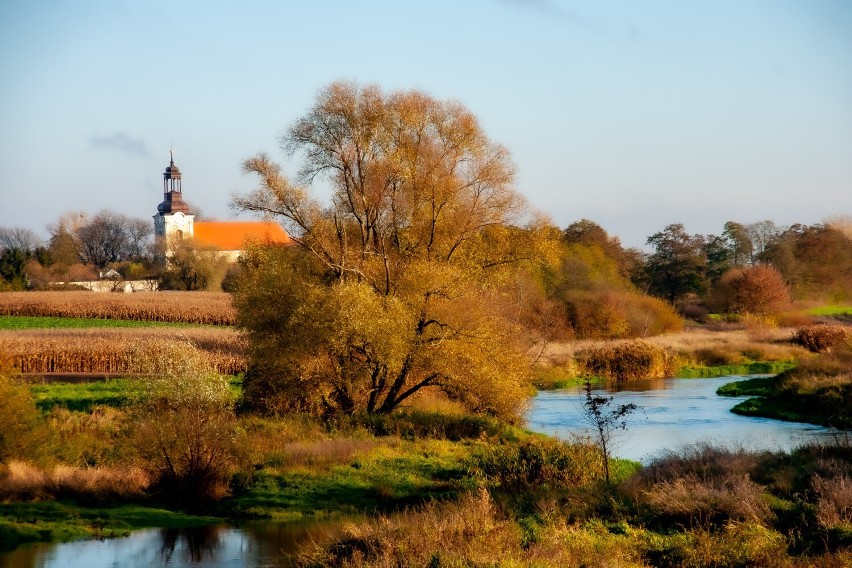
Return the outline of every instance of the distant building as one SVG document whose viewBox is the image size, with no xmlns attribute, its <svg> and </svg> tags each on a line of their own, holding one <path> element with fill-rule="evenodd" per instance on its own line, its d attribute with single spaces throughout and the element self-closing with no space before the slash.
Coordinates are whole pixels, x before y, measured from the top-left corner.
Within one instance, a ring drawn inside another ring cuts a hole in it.
<svg viewBox="0 0 852 568">
<path fill-rule="evenodd" d="M 253 241 L 286 244 L 291 242 L 290 237 L 279 224 L 269 221 L 248 222 L 244 221 L 195 221 L 195 217 L 182 196 L 182 176 L 179 168 L 175 165 L 172 152 L 170 152 L 170 163 L 164 173 L 164 198 L 157 208 L 157 214 L 153 216 L 155 229 L 155 238 L 163 243 L 166 259 L 173 253 L 173 247 L 183 239 L 192 239 L 199 248 L 214 251 L 232 261 L 237 260 L 245 248 L 246 242 Z"/>
</svg>

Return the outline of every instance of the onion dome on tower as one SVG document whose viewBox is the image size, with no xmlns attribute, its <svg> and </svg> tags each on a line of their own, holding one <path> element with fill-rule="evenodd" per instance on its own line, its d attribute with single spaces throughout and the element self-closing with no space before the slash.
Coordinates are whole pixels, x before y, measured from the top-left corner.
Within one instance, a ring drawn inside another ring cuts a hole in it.
<svg viewBox="0 0 852 568">
<path fill-rule="evenodd" d="M 189 213 L 189 205 L 182 200 L 181 177 L 181 172 L 174 162 L 173 155 L 173 151 L 170 150 L 170 163 L 163 174 L 164 178 L 164 199 L 162 203 L 158 205 L 157 209 L 160 214 L 164 214 L 181 212 L 185 214 Z"/>
</svg>

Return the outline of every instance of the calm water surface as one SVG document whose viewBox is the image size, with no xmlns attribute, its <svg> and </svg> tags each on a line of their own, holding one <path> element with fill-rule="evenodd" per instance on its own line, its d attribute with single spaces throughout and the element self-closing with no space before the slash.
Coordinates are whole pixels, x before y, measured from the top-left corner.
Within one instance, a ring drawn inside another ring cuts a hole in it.
<svg viewBox="0 0 852 568">
<path fill-rule="evenodd" d="M 239 527 L 223 525 L 177 529 L 151 529 L 136 531 L 126 537 L 102 540 L 90 540 L 59 544 L 26 545 L 8 554 L 0 554 L 0 568 L 151 568 L 155 567 L 232 568 L 282 568 L 294 566 L 292 554 L 303 544 L 328 530 L 328 526 L 273 523 L 252 523 Z"/>
<path fill-rule="evenodd" d="M 102 541 L 83 541 L 54 545 L 25 546 L 8 554 L 0 554 L 0 568 L 140 568 L 168 566 L 176 568 L 287 567 L 292 565 L 291 554 L 303 543 L 326 531 L 328 526 L 256 523 L 240 527 L 216 526 L 188 529 L 154 529 L 134 532 L 129 537 Z M 735 376 L 715 379 L 666 379 L 636 383 L 611 393 L 615 404 L 635 403 L 642 408 L 630 417 L 628 431 L 619 434 L 615 451 L 616 455 L 646 462 L 666 450 L 703 442 L 744 446 L 751 449 L 787 450 L 806 442 L 833 437 L 830 430 L 816 426 L 734 415 L 728 410 L 745 397 L 718 397 L 715 390 L 723 384 L 744 378 Z M 582 417 L 582 392 L 576 388 L 538 393 L 527 416 L 530 429 L 567 439 L 588 432 L 589 425 Z"/>
<path fill-rule="evenodd" d="M 811 441 L 833 439 L 835 432 L 830 429 L 809 424 L 784 422 L 765 418 L 745 417 L 731 413 L 730 409 L 739 402 L 750 397 L 721 397 L 714 393 L 723 384 L 750 377 L 729 376 L 711 379 L 664 379 L 637 382 L 618 389 L 600 389 L 595 392 L 613 396 L 613 405 L 634 403 L 641 408 L 628 417 L 628 430 L 618 433 L 614 455 L 646 462 L 667 450 L 705 442 L 733 447 L 740 446 L 753 450 L 788 450 Z M 591 433 L 590 426 L 581 413 L 585 393 L 576 388 L 540 392 L 534 400 L 527 417 L 530 429 L 565 439 Z"/>
</svg>

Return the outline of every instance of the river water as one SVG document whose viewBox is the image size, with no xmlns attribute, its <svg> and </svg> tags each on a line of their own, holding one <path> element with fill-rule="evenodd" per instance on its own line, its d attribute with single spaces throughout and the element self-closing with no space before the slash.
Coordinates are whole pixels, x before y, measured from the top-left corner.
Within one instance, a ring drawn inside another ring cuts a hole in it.
<svg viewBox="0 0 852 568">
<path fill-rule="evenodd" d="M 610 407 L 632 403 L 640 407 L 627 418 L 627 429 L 616 433 L 613 455 L 636 460 L 646 463 L 668 450 L 674 450 L 686 446 L 705 443 L 730 447 L 743 447 L 750 450 L 789 450 L 809 442 L 832 440 L 836 432 L 824 427 L 801 423 L 784 422 L 766 418 L 740 416 L 730 412 L 731 407 L 750 397 L 722 397 L 715 394 L 721 385 L 750 377 L 727 376 L 713 379 L 682 379 L 676 378 L 641 381 L 615 388 L 594 390 L 593 393 L 614 397 Z M 590 423 L 585 419 L 582 411 L 585 394 L 579 387 L 540 392 L 533 401 L 527 416 L 529 429 L 565 439 L 593 434 Z"/>
<path fill-rule="evenodd" d="M 730 412 L 730 408 L 747 397 L 720 397 L 714 393 L 719 386 L 745 377 L 729 376 L 715 379 L 665 379 L 639 382 L 607 391 L 597 391 L 613 397 L 613 405 L 633 403 L 640 408 L 628 418 L 628 429 L 617 434 L 614 455 L 646 462 L 668 450 L 704 442 L 720 445 L 739 446 L 755 450 L 788 450 L 805 443 L 833 438 L 834 433 L 828 429 L 812 425 L 738 416 Z M 323 526 L 264 523 L 255 523 L 239 527 L 215 526 L 190 529 L 156 529 L 135 531 L 129 537 L 99 541 L 83 541 L 53 545 L 24 546 L 8 554 L 0 554 L 0 568 L 142 568 L 166 566 L 175 568 L 276 567 L 291 567 L 291 553 L 303 543 L 328 529 Z M 576 388 L 541 392 L 535 398 L 526 417 L 530 429 L 568 440 L 591 432 L 582 412 L 583 392 Z"/>
</svg>

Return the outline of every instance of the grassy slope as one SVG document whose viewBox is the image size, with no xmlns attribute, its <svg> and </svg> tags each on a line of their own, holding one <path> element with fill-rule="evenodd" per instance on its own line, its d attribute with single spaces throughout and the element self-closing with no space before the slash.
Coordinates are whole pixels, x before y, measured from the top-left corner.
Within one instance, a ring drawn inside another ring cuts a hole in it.
<svg viewBox="0 0 852 568">
<path fill-rule="evenodd" d="M 752 397 L 735 405 L 730 411 L 745 416 L 756 416 L 794 422 L 801 422 L 841 428 L 852 428 L 852 421 L 847 417 L 839 417 L 827 411 L 828 406 L 823 395 L 816 393 L 798 393 L 794 395 L 780 391 L 777 387 L 779 377 L 756 378 L 725 384 L 717 390 L 717 394 L 724 396 L 748 396 Z"/>
</svg>

